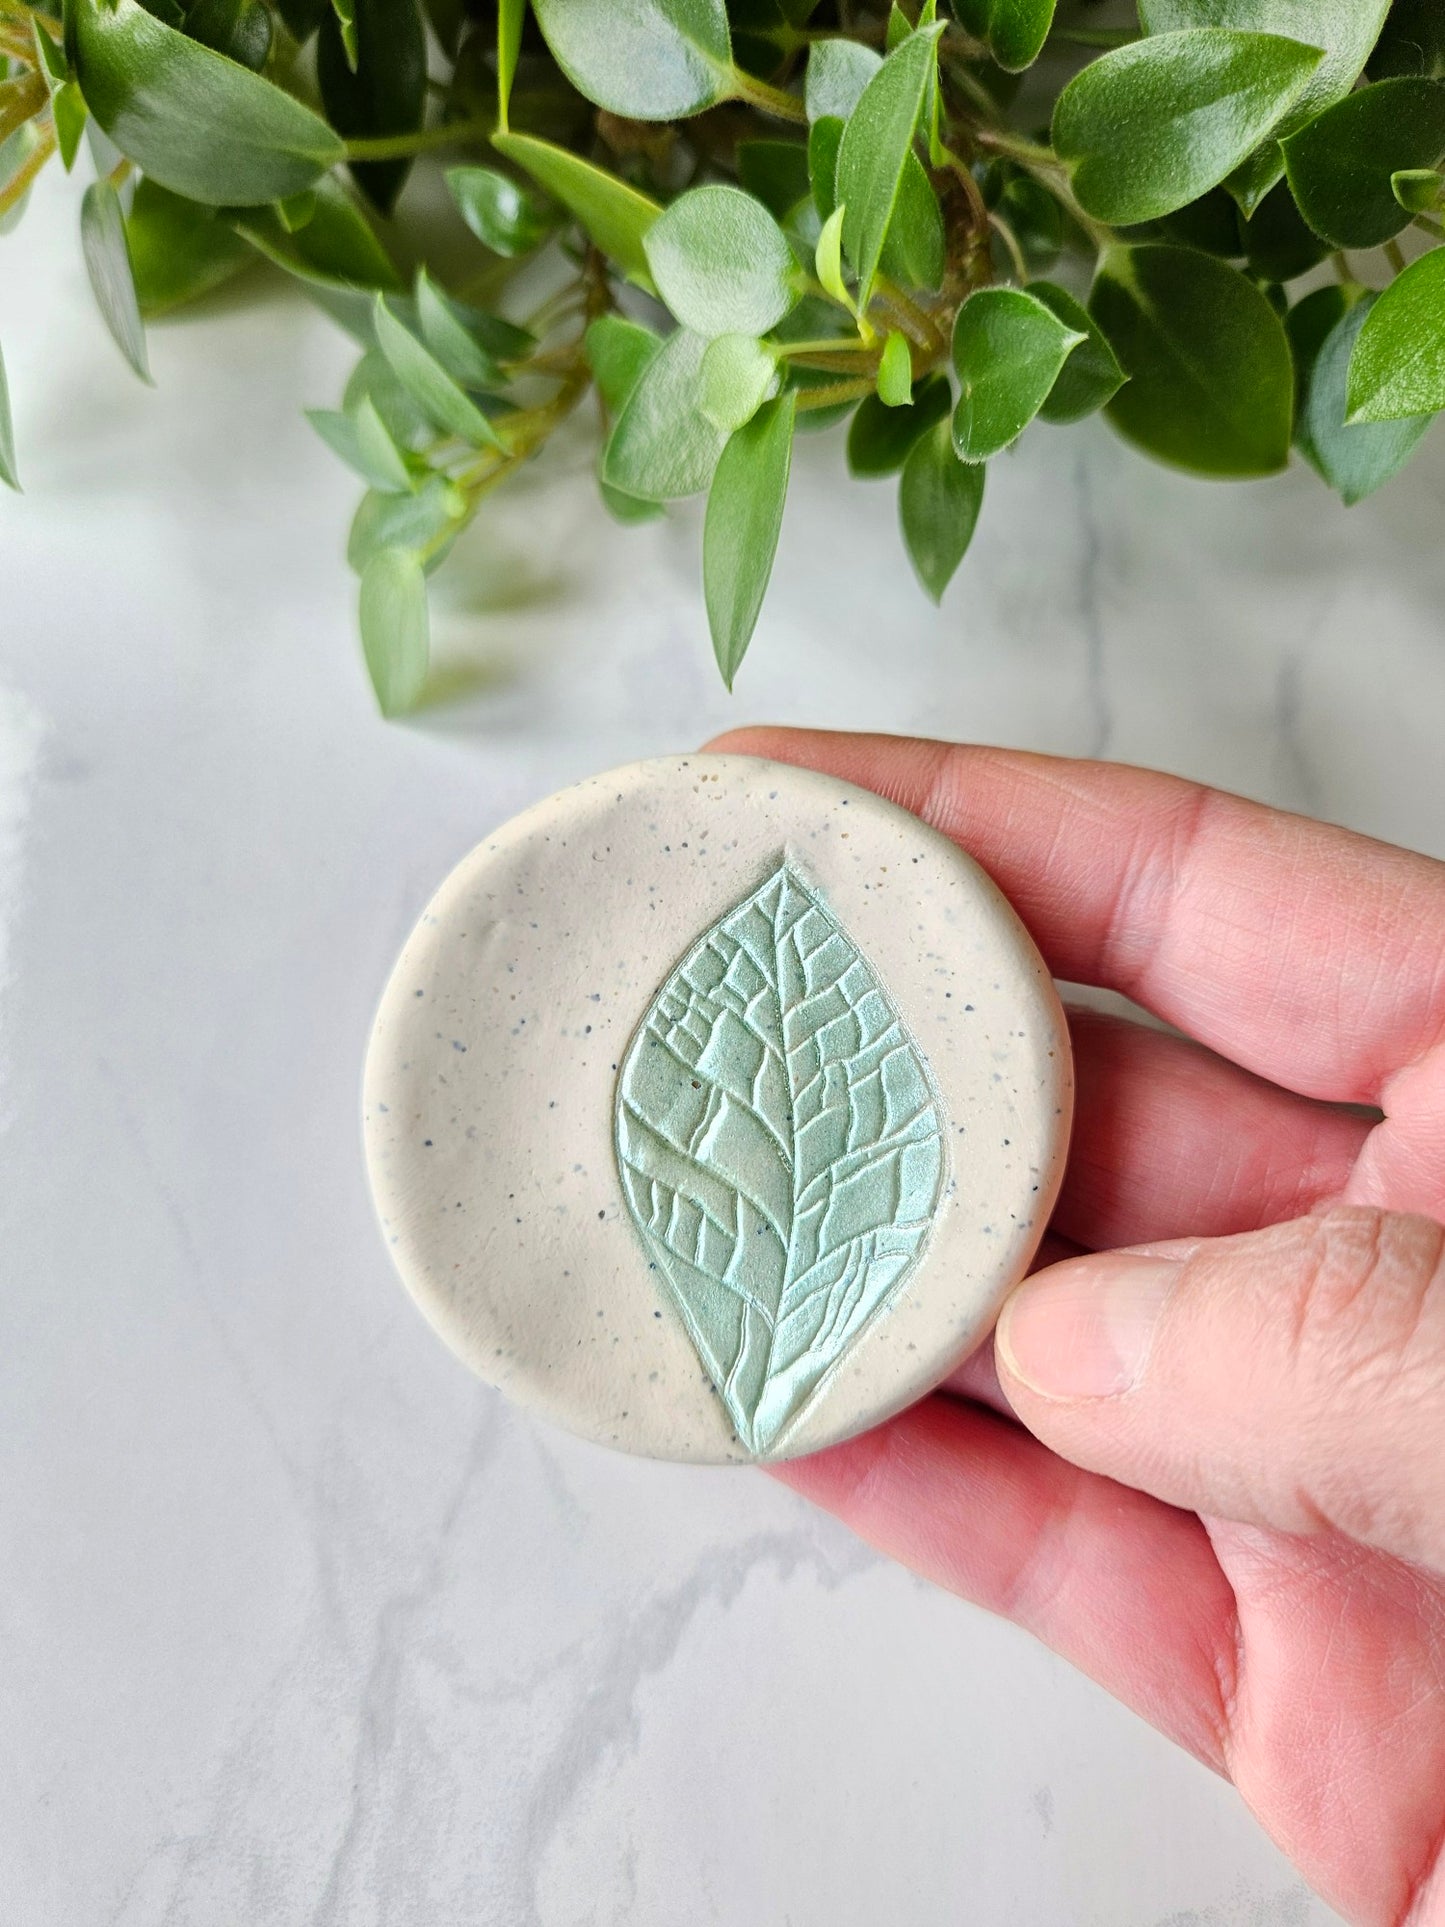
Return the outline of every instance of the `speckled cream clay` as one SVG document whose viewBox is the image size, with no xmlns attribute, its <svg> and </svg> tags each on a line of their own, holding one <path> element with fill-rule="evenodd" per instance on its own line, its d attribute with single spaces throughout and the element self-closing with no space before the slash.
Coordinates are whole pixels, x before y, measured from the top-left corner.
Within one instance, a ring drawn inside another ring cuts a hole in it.
<svg viewBox="0 0 1445 1927">
<path fill-rule="evenodd" d="M 1003 1296 L 1025 1271 L 1054 1201 L 1066 1146 L 1072 1091 L 1066 1027 L 1049 975 L 1022 925 L 988 877 L 946 838 L 877 796 L 817 773 L 743 757 L 701 755 L 640 763 L 566 789 L 503 826 L 455 868 L 418 923 L 387 986 L 368 1050 L 364 1103 L 368 1169 L 384 1233 L 406 1286 L 447 1344 L 481 1377 L 576 1434 L 658 1458 L 715 1463 L 796 1457 L 866 1429 L 934 1387 L 986 1335 Z"/>
</svg>

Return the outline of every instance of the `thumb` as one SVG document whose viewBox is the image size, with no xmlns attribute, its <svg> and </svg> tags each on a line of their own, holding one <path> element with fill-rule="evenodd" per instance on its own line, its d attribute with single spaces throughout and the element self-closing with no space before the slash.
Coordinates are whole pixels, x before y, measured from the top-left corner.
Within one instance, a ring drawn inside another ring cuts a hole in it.
<svg viewBox="0 0 1445 1927">
<path fill-rule="evenodd" d="M 1333 1528 L 1374 1546 L 1445 1572 L 1445 1228 L 1429 1219 L 1362 1208 L 1335 1207 L 1253 1234 L 1084 1256 L 1037 1272 L 1014 1292 L 1001 1315 L 995 1345 L 1002 1387 L 1023 1422 L 1061 1456 L 1185 1508 L 1297 1534 Z"/>
</svg>

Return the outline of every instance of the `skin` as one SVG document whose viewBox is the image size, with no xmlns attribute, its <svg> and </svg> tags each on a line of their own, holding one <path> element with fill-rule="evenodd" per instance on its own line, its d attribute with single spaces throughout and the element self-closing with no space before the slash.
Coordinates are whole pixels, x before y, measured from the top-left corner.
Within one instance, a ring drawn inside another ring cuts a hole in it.
<svg viewBox="0 0 1445 1927">
<path fill-rule="evenodd" d="M 888 795 L 968 849 L 1014 902 L 1057 978 L 1119 991 L 1185 1035 L 1071 1009 L 1079 1098 L 1068 1172 L 1040 1266 L 1007 1304 L 994 1341 L 935 1394 L 859 1439 L 768 1470 L 917 1572 L 1030 1630 L 1235 1785 L 1261 1822 L 1323 1898 L 1362 1927 L 1445 1925 L 1445 901 L 1445 864 L 1169 777 L 1132 768 L 893 738 L 754 728 L 722 737 L 710 747 L 804 764 Z"/>
</svg>

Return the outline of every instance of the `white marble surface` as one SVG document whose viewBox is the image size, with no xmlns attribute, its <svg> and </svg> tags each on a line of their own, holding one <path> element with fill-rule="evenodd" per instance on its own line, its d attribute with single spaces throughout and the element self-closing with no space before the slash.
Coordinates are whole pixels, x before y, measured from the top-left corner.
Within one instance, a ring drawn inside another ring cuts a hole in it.
<svg viewBox="0 0 1445 1927">
<path fill-rule="evenodd" d="M 387 966 L 433 885 L 485 828 L 567 780 L 752 717 L 929 731 L 1154 762 L 1445 854 L 1439 723 L 1445 711 L 1445 440 L 1382 497 L 1344 514 L 1303 473 L 1264 487 L 1199 485 L 1137 462 L 1101 428 L 1040 432 L 993 470 L 980 545 L 939 615 L 911 590 L 884 486 L 838 488 L 836 441 L 803 453 L 769 610 L 733 701 L 709 665 L 696 580 L 697 517 L 622 535 L 594 509 L 584 474 L 514 488 L 447 575 L 442 634 L 470 692 L 404 728 L 375 720 L 357 661 L 341 547 L 351 488 L 297 413 L 334 396 L 349 354 L 323 323 L 283 296 L 154 333 L 155 394 L 132 381 L 89 310 L 65 186 L 56 184 L 0 254 L 0 311 L 28 495 L 0 503 L 0 1912 L 6 1927 L 622 1927 L 1322 1927 L 1327 1921 L 1228 1790 L 1026 1638 L 891 1568 L 760 1475 L 635 1463 L 540 1428 L 467 1379 L 399 1291 L 369 1217 L 356 1128 L 360 1049 Z"/>
</svg>

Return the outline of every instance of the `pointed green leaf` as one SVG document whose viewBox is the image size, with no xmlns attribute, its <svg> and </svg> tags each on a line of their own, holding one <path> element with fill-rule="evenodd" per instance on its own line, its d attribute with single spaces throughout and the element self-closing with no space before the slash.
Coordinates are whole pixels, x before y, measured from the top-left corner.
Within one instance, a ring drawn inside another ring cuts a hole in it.
<svg viewBox="0 0 1445 1927">
<path fill-rule="evenodd" d="M 197 298 L 220 285 L 257 258 L 250 247 L 216 211 L 176 195 L 145 177 L 136 184 L 125 227 L 139 309 L 144 318 L 159 315 Z"/>
<path fill-rule="evenodd" d="M 729 439 L 719 459 L 708 496 L 703 545 L 704 593 L 715 654 L 725 685 L 731 690 L 757 621 L 775 557 L 789 478 L 797 396 L 793 391 L 763 405 Z"/>
<path fill-rule="evenodd" d="M 806 199 L 811 190 L 807 148 L 801 141 L 763 140 L 740 141 L 736 151 L 738 175 L 741 187 L 762 203 L 779 222 L 784 221 L 800 200 Z"/>
<path fill-rule="evenodd" d="M 643 242 L 652 278 L 660 296 L 682 326 L 709 337 L 728 333 L 763 334 L 785 315 L 798 299 L 792 252 L 778 224 L 762 204 L 737 187 L 720 185 L 695 188 L 676 199 L 650 227 Z"/>
<path fill-rule="evenodd" d="M 1046 304 L 1020 289 L 993 287 L 977 291 L 957 313 L 951 354 L 960 383 L 960 397 L 953 419 L 954 449 L 961 461 L 982 462 L 1014 441 L 1043 404 L 1072 350 L 1087 338 L 1086 333 L 1072 329 Z"/>
<path fill-rule="evenodd" d="M 65 172 L 72 169 L 88 116 L 88 108 L 77 82 L 69 81 L 57 89 L 52 99 L 52 112 L 56 133 L 57 145 Z"/>
<path fill-rule="evenodd" d="M 310 218 L 301 226 L 289 231 L 274 208 L 244 209 L 233 217 L 233 226 L 259 251 L 281 268 L 307 281 L 358 290 L 395 290 L 401 286 L 397 271 L 365 216 L 341 181 L 333 176 L 317 182 Z M 369 305 L 363 299 L 358 305 L 369 317 Z"/>
<path fill-rule="evenodd" d="M 1066 327 L 1084 337 L 1070 353 L 1039 410 L 1039 418 L 1057 424 L 1074 423 L 1106 405 L 1126 379 L 1113 352 L 1094 319 L 1074 297 L 1052 282 L 1031 281 L 1028 292 L 1048 307 Z"/>
<path fill-rule="evenodd" d="M 503 378 L 499 365 L 461 321 L 451 304 L 431 280 L 424 269 L 418 269 L 415 287 L 417 319 L 425 345 L 456 382 L 465 388 L 484 390 L 498 386 Z"/>
<path fill-rule="evenodd" d="M 845 38 L 815 40 L 809 54 L 805 85 L 805 107 L 809 121 L 814 123 L 825 117 L 846 121 L 882 64 L 880 56 L 864 43 Z"/>
<path fill-rule="evenodd" d="M 1054 150 L 1071 168 L 1074 192 L 1083 207 L 1101 221 L 1123 225 L 1153 220 L 1185 205 L 1227 177 L 1301 94 L 1324 57 L 1320 50 L 1280 36 L 1209 29 L 1165 34 L 1118 48 L 1087 65 L 1064 90 L 1055 106 L 1052 131 Z"/>
<path fill-rule="evenodd" d="M 1088 307 L 1129 379 L 1108 405 L 1109 418 L 1126 438 L 1160 459 L 1193 472 L 1221 477 L 1273 474 L 1287 463 L 1291 434 L 1294 380 L 1289 346 L 1280 317 L 1256 285 L 1221 260 L 1191 249 L 1151 245 L 1111 252 L 1104 258 Z"/>
<path fill-rule="evenodd" d="M 779 380 L 776 360 L 761 341 L 744 334 L 727 334 L 712 340 L 701 364 L 699 383 L 699 405 L 704 415 L 718 427 L 729 433 L 743 426 L 777 389 Z"/>
<path fill-rule="evenodd" d="M 82 250 L 91 288 L 108 330 L 133 370 L 147 383 L 151 381 L 145 341 L 119 196 L 108 181 L 93 181 L 82 198 L 81 215 Z"/>
<path fill-rule="evenodd" d="M 1367 496 L 1401 468 L 1435 418 L 1431 412 L 1396 420 L 1346 424 L 1346 386 L 1352 351 L 1376 299 L 1369 294 L 1346 311 L 1320 347 L 1311 370 L 1299 439 L 1300 448 L 1325 480 L 1350 506 Z"/>
<path fill-rule="evenodd" d="M 37 58 L 37 66 L 52 97 L 71 77 L 70 62 L 60 41 L 53 37 L 49 24 L 44 21 L 41 13 L 32 14 L 30 22 Z"/>
<path fill-rule="evenodd" d="M 332 0 L 332 5 L 339 27 L 344 54 L 350 70 L 355 74 L 358 64 L 358 44 L 355 14 L 355 0 Z"/>
<path fill-rule="evenodd" d="M 465 223 L 483 244 L 504 257 L 513 258 L 533 252 L 556 229 L 559 214 L 509 177 L 489 168 L 471 166 L 448 169 L 446 176 L 448 189 Z"/>
<path fill-rule="evenodd" d="M 348 60 L 340 22 L 333 12 L 322 17 L 316 43 L 316 72 L 322 100 L 331 124 L 350 141 L 411 134 L 420 130 L 424 119 L 427 85 L 425 36 L 416 0 L 350 0 L 354 10 L 357 57 L 354 64 Z M 411 158 L 351 163 L 351 176 L 362 193 L 381 213 L 389 215 L 411 170 Z"/>
<path fill-rule="evenodd" d="M 1250 271 L 1260 280 L 1282 283 L 1297 279 L 1324 258 L 1328 245 L 1303 221 L 1288 183 L 1282 180 L 1260 201 L 1251 217 L 1240 221 L 1240 230 Z"/>
<path fill-rule="evenodd" d="M 504 133 L 509 127 L 510 96 L 519 56 L 526 9 L 526 0 L 497 0 L 497 50 L 498 126 Z"/>
<path fill-rule="evenodd" d="M 702 413 L 699 400 L 701 366 L 708 344 L 705 338 L 681 327 L 668 337 L 643 371 L 616 422 L 604 455 L 603 480 L 626 493 L 645 500 L 664 501 L 699 493 L 709 486 L 727 436 Z"/>
<path fill-rule="evenodd" d="M 411 474 L 369 395 L 364 397 L 352 408 L 344 412 L 325 410 L 307 410 L 307 418 L 328 446 L 371 487 L 385 493 L 411 492 L 414 483 Z"/>
<path fill-rule="evenodd" d="M 842 235 L 846 210 L 839 205 L 825 221 L 815 250 L 815 266 L 818 279 L 827 294 L 853 312 L 853 302 L 843 279 L 842 268 Z"/>
<path fill-rule="evenodd" d="M 1351 93 L 1282 142 L 1289 184 L 1303 216 L 1317 233 L 1337 248 L 1367 248 L 1382 244 L 1407 226 L 1412 214 L 1395 197 L 1390 178 L 1397 169 L 1433 168 L 1445 151 L 1445 83 L 1417 78 L 1386 79 Z"/>
<path fill-rule="evenodd" d="M 18 492 L 21 486 L 18 477 L 10 400 L 3 353 L 0 351 L 0 477 L 9 487 Z"/>
<path fill-rule="evenodd" d="M 1445 247 L 1436 247 L 1410 264 L 1378 298 L 1361 327 L 1349 362 L 1347 419 L 1351 424 L 1396 421 L 1445 409 Z"/>
<path fill-rule="evenodd" d="M 971 542 L 984 495 L 985 465 L 960 461 L 954 452 L 949 423 L 943 419 L 916 441 L 903 466 L 899 494 L 900 522 L 907 552 L 921 584 L 935 603 L 939 601 Z"/>
<path fill-rule="evenodd" d="M 946 243 L 941 210 L 929 177 L 917 155 L 911 152 L 906 157 L 891 222 L 884 244 L 879 270 L 889 279 L 906 289 L 939 289 L 946 265 Z"/>
<path fill-rule="evenodd" d="M 584 346 L 597 388 L 608 411 L 615 415 L 621 411 L 642 373 L 661 347 L 661 338 L 648 327 L 617 314 L 606 314 L 593 321 L 586 330 Z"/>
<path fill-rule="evenodd" d="M 396 547 L 380 549 L 367 563 L 360 578 L 359 619 L 364 655 L 381 714 L 389 719 L 415 707 L 425 685 L 429 653 L 429 627 L 424 570 L 416 554 Z"/>
<path fill-rule="evenodd" d="M 940 25 L 914 32 L 884 63 L 865 90 L 845 128 L 838 154 L 836 192 L 846 210 L 842 242 L 860 281 L 860 306 L 865 309 L 894 212 L 928 80 L 934 68 Z"/>
<path fill-rule="evenodd" d="M 879 399 L 887 406 L 895 408 L 911 405 L 913 380 L 911 351 L 906 337 L 896 330 L 888 334 L 878 368 L 877 391 Z"/>
<path fill-rule="evenodd" d="M 732 90 L 732 54 L 725 0 L 631 0 L 621 7 L 612 0 L 534 0 L 534 12 L 554 58 L 572 84 L 589 100 L 612 113 L 634 119 L 664 121 L 690 116 L 724 98 Z"/>
<path fill-rule="evenodd" d="M 373 320 L 378 345 L 399 381 L 435 426 L 476 446 L 506 447 L 493 425 L 425 346 L 393 315 L 381 293 L 374 297 Z"/>
<path fill-rule="evenodd" d="M 354 572 L 362 574 L 376 555 L 391 547 L 416 553 L 425 572 L 443 559 L 467 515 L 466 496 L 445 478 L 434 473 L 423 480 L 415 494 L 367 492 L 358 507 L 348 536 L 347 561 Z"/>
<path fill-rule="evenodd" d="M 209 205 L 257 205 L 301 192 L 344 157 L 341 140 L 323 120 L 272 83 L 159 22 L 135 0 L 74 0 L 70 12 L 71 52 L 90 112 L 116 146 L 151 178 L 185 197 Z"/>
<path fill-rule="evenodd" d="M 562 148 L 525 134 L 497 133 L 492 144 L 533 177 L 550 194 L 568 208 L 600 249 L 631 279 L 650 290 L 652 284 L 643 245 L 645 236 L 662 211 L 658 204 L 623 181 Z"/>
<path fill-rule="evenodd" d="M 952 407 L 952 392 L 946 375 L 936 374 L 921 381 L 914 391 L 909 408 L 888 407 L 878 395 L 865 397 L 856 410 L 849 427 L 846 456 L 849 471 L 855 478 L 874 479 L 899 472 L 913 446 L 934 424 L 948 416 Z"/>
<path fill-rule="evenodd" d="M 1369 56 L 1389 6 L 1389 0 L 1139 0 L 1139 16 L 1146 33 L 1156 35 L 1193 28 L 1222 28 L 1281 35 L 1321 48 L 1325 55 L 1304 88 L 1270 132 L 1271 136 L 1231 174 L 1226 185 L 1248 217 L 1283 173 L 1283 158 L 1276 143 L 1350 90 Z"/>
<path fill-rule="evenodd" d="M 781 1448 L 835 1369 L 897 1300 L 922 1253 L 947 1174 L 944 1131 L 925 1060 L 868 959 L 806 879 L 784 858 L 774 873 L 698 937 L 663 985 L 623 1057 L 617 1088 L 614 1144 L 624 1197 L 666 1305 L 676 1309 L 744 1447 L 763 1460 Z"/>
<path fill-rule="evenodd" d="M 814 202 L 819 214 L 825 222 L 835 211 L 837 159 L 845 124 L 841 117 L 823 116 L 814 122 L 809 134 L 808 155 L 809 176 Z"/>
</svg>

